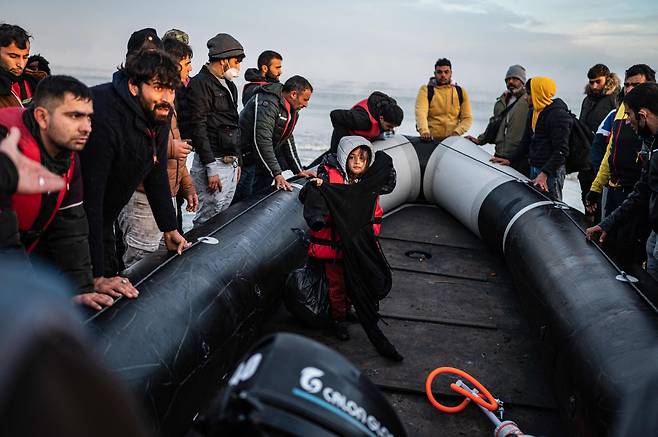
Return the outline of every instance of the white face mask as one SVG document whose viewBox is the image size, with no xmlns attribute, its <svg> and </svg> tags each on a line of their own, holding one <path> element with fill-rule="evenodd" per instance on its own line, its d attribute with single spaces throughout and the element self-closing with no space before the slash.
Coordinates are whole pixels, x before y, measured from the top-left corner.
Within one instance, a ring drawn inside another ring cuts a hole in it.
<svg viewBox="0 0 658 437">
<path fill-rule="evenodd" d="M 240 70 L 237 68 L 231 67 L 233 68 L 230 68 L 224 72 L 224 79 L 229 80 L 227 81 L 232 81 L 238 78 L 240 74 Z"/>
</svg>

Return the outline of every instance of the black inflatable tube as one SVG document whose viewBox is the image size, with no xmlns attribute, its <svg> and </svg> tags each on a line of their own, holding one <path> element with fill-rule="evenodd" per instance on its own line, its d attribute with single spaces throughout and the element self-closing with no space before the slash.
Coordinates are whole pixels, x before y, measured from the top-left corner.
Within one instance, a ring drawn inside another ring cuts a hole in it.
<svg viewBox="0 0 658 437">
<path fill-rule="evenodd" d="M 144 406 L 155 433 L 162 435 L 180 435 L 187 429 L 194 416 L 214 395 L 233 366 L 249 346 L 265 312 L 280 295 L 287 272 L 303 260 L 304 247 L 291 228 L 306 228 L 298 199 L 299 185 L 294 185 L 293 192 L 276 192 L 261 196 L 248 204 L 242 202 L 190 233 L 188 237 L 207 235 L 218 240 L 217 244 L 196 243 L 181 256 L 169 257 L 164 264 L 140 280 L 140 276 L 153 269 L 153 263 L 162 263 L 162 258 L 148 259 L 134 269 L 130 279 L 139 283 L 140 297 L 134 300 L 121 299 L 112 307 L 89 319 L 86 324 L 96 339 L 96 344 L 107 366 L 132 389 Z"/>
<path fill-rule="evenodd" d="M 478 218 L 482 238 L 501 253 L 506 229 L 507 237 L 504 243 L 504 258 L 515 279 L 531 323 L 538 331 L 544 343 L 544 353 L 563 415 L 576 436 L 608 436 L 621 410 L 623 396 L 639 389 L 648 376 L 646 363 L 658 361 L 658 316 L 653 308 L 626 283 L 614 279 L 618 273 L 592 243 L 587 243 L 582 232 L 569 217 L 581 221 L 583 215 L 560 204 L 542 204 L 547 199 L 521 183 L 512 180 L 495 188 L 484 200 Z"/>
</svg>

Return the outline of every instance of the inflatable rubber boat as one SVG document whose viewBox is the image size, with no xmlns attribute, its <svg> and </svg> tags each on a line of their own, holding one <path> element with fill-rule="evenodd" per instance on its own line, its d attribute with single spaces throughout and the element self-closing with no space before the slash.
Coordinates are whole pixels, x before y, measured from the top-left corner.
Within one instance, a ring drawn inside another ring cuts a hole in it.
<svg viewBox="0 0 658 437">
<path fill-rule="evenodd" d="M 195 244 L 181 255 L 157 254 L 141 261 L 128 273 L 141 292 L 138 300 L 123 299 L 85 321 L 105 364 L 128 385 L 145 409 L 153 430 L 163 435 L 180 435 L 228 378 L 239 357 L 260 337 L 279 330 L 292 331 L 323 341 L 348 357 L 386 393 L 411 435 L 426 435 L 489 432 L 487 421 L 476 412 L 450 419 L 429 407 L 422 390 L 425 376 L 435 367 L 452 364 L 475 375 L 506 402 L 506 409 L 538 435 L 607 435 L 619 412 L 623 394 L 638 388 L 653 370 L 645 364 L 658 358 L 658 318 L 654 296 L 646 292 L 644 276 L 636 284 L 618 270 L 595 245 L 584 240 L 581 213 L 530 188 L 522 175 L 507 167 L 490 164 L 488 153 L 463 138 L 452 137 L 437 145 L 398 135 L 374 143 L 375 150 L 385 150 L 393 159 L 398 177 L 396 190 L 380 199 L 385 215 L 380 241 L 394 273 L 394 288 L 381 307 L 386 333 L 406 357 L 404 363 L 394 365 L 377 356 L 358 326 L 351 327 L 352 339 L 345 343 L 299 325 L 279 305 L 286 274 L 304 262 L 305 248 L 299 234 L 306 229 L 297 195 L 305 180 L 292 180 L 294 192 L 268 191 L 238 204 L 186 235 Z M 451 391 L 436 386 L 437 395 L 452 400 Z"/>
</svg>

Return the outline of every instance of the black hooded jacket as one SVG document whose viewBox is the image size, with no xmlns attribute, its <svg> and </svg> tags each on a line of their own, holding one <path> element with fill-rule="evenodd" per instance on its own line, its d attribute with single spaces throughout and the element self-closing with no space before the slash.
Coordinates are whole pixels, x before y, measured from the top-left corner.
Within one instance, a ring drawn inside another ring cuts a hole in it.
<svg viewBox="0 0 658 437">
<path fill-rule="evenodd" d="M 198 74 L 191 79 L 187 87 L 183 89 L 178 98 L 178 124 L 182 137 L 191 139 L 195 150 L 204 165 L 214 163 L 216 157 L 229 156 L 238 156 L 240 152 L 240 140 L 239 117 L 237 109 L 237 87 L 230 81 L 225 81 L 228 88 L 224 87 L 218 78 L 204 65 Z"/>
<path fill-rule="evenodd" d="M 244 86 L 242 96 L 242 102 L 243 106 L 246 106 L 248 101 L 250 100 L 254 93 L 257 87 L 264 85 L 268 83 L 277 83 L 280 81 L 278 79 L 274 79 L 267 76 L 263 76 L 257 68 L 248 68 L 245 73 L 245 79 L 247 82 Z"/>
<path fill-rule="evenodd" d="M 522 142 L 513 160 L 517 160 L 527 153 L 531 166 L 539 168 L 549 176 L 553 175 L 566 161 L 569 151 L 569 140 L 573 121 L 567 105 L 560 99 L 556 98 L 551 105 L 547 106 L 539 115 L 534 132 L 531 125 L 532 111 L 528 113 L 528 121 Z"/>
<path fill-rule="evenodd" d="M 593 133 L 596 133 L 600 124 L 609 113 L 609 112 L 617 107 L 617 94 L 621 91 L 619 78 L 614 74 L 607 76 L 603 91 L 597 94 L 593 92 L 589 84 L 587 85 L 585 90 L 586 96 L 583 100 L 579 119 L 585 123 Z"/>
<path fill-rule="evenodd" d="M 658 150 L 656 150 L 658 143 L 657 136 L 654 136 L 645 142 L 644 146 L 649 152 L 648 163 L 643 166 L 640 178 L 634 187 L 634 191 L 627 196 L 624 202 L 602 221 L 600 225 L 603 230 L 609 231 L 622 223 L 628 218 L 638 214 L 647 214 L 648 209 L 649 224 L 652 230 L 658 233 Z"/>
<path fill-rule="evenodd" d="M 169 124 L 155 125 L 150 122 L 138 99 L 129 93 L 127 77 L 120 71 L 114 74 L 112 82 L 93 87 L 94 114 L 92 118 L 92 133 L 81 155 L 84 186 L 84 203 L 89 223 L 89 241 L 93 266 L 94 277 L 103 276 L 105 265 L 113 260 L 105 260 L 103 234 L 108 235 L 108 231 L 138 186 L 141 181 L 160 231 L 174 231 L 177 226 L 176 218 L 171 199 L 167 169 L 167 149 L 169 133 Z"/>
<path fill-rule="evenodd" d="M 370 118 L 364 109 L 359 107 L 350 109 L 338 109 L 331 111 L 330 116 L 334 130 L 332 134 L 330 149 L 331 152 L 335 152 L 339 141 L 342 137 L 350 134 L 349 131 L 358 131 L 369 130 L 371 126 Z M 381 92 L 375 90 L 368 98 L 367 105 L 370 112 L 375 119 L 378 120 L 383 107 L 392 104 L 396 104 L 396 100 Z"/>
</svg>

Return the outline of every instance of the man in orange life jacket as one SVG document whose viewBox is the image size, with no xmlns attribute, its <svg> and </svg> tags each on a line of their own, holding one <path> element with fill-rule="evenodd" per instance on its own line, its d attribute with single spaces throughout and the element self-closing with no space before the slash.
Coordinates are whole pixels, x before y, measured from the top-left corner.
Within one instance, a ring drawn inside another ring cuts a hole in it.
<svg viewBox="0 0 658 437">
<path fill-rule="evenodd" d="M 400 126 L 403 120 L 403 112 L 394 99 L 379 91 L 375 91 L 368 98 L 361 101 L 348 110 L 339 109 L 333 110 L 330 114 L 333 130 L 330 146 L 330 152 L 335 153 L 339 142 L 342 137 L 350 135 L 356 135 L 361 136 L 371 141 L 377 138 L 384 132 L 391 131 L 396 127 Z"/>
<path fill-rule="evenodd" d="M 23 106 L 30 103 L 34 89 L 39 81 L 46 76 L 45 72 L 34 71 L 26 68 L 30 50 L 30 35 L 21 27 L 4 23 L 0 25 L 0 108 L 7 107 Z"/>
<path fill-rule="evenodd" d="M 21 152 L 27 157 L 63 178 L 65 184 L 62 189 L 43 194 L 14 194 L 3 202 L 2 210 L 15 212 L 19 233 L 4 239 L 2 246 L 23 249 L 31 256 L 36 255 L 46 259 L 67 275 L 82 293 L 73 299 L 98 310 L 113 303 L 112 298 L 106 294 L 125 294 L 133 298 L 129 281 L 114 277 L 96 285 L 92 280 L 86 215 L 82 203 L 82 181 L 79 158 L 76 153 L 83 149 L 91 131 L 92 100 L 90 90 L 78 80 L 68 76 L 52 76 L 43 80 L 35 90 L 33 106 L 26 110 L 20 107 L 0 109 L 0 123 L 2 137 L 10 127 L 18 128 L 21 134 L 19 145 Z M 102 293 L 88 292 L 96 289 Z"/>
<path fill-rule="evenodd" d="M 257 62 L 258 68 L 250 68 L 246 70 L 245 75 L 246 84 L 244 85 L 242 99 L 243 106 L 247 106 L 247 103 L 254 94 L 257 87 L 270 83 L 278 83 L 282 72 L 282 56 L 277 52 L 270 50 L 266 50 L 259 55 Z"/>
</svg>

